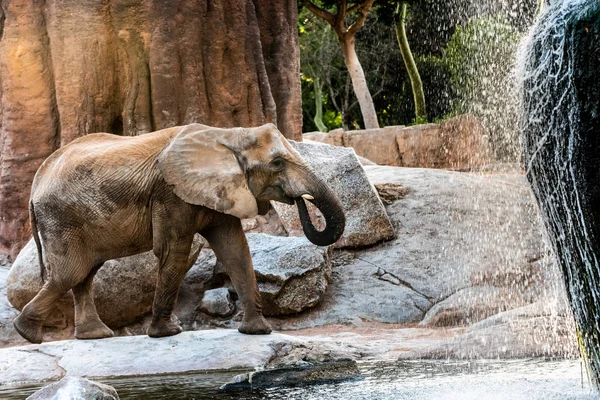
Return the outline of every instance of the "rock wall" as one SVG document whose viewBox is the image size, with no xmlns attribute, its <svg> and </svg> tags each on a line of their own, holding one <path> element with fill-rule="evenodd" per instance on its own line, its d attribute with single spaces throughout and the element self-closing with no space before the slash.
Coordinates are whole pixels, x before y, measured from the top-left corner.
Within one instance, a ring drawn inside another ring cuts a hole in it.
<svg viewBox="0 0 600 400">
<path fill-rule="evenodd" d="M 321 142 L 337 146 L 352 147 L 358 155 L 380 165 L 427 168 L 438 168 L 458 170 L 467 170 L 483 166 L 491 161 L 491 153 L 488 141 L 482 123 L 474 117 L 469 115 L 461 115 L 439 124 L 426 124 L 407 127 L 403 126 L 391 126 L 379 129 L 358 130 L 345 132 L 341 129 L 334 130 L 328 133 L 316 132 L 307 133 L 303 135 L 304 139 Z"/>
<path fill-rule="evenodd" d="M 299 78 L 299 53 L 297 43 L 297 5 L 295 0 L 272 2 L 266 0 L 162 1 L 140 0 L 50 0 L 46 1 L 13 0 L 1 3 L 0 16 L 0 252 L 9 252 L 13 257 L 29 238 L 27 206 L 32 178 L 41 162 L 58 147 L 88 133 L 105 132 L 127 135 L 135 135 L 181 124 L 196 122 L 225 127 L 258 125 L 267 122 L 275 122 L 286 137 L 301 141 L 301 98 Z"/>
</svg>

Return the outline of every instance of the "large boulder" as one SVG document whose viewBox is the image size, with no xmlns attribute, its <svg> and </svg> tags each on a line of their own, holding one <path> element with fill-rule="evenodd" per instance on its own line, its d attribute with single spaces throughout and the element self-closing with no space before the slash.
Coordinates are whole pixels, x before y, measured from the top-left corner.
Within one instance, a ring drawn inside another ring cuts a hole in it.
<svg viewBox="0 0 600 400">
<path fill-rule="evenodd" d="M 155 288 L 158 268 L 158 262 L 152 251 L 136 255 L 107 261 L 94 277 L 94 297 L 100 318 L 111 328 L 118 328 L 132 323 L 151 311 Z M 31 240 L 19 254 L 11 268 L 7 280 L 7 293 L 8 299 L 14 307 L 20 310 L 35 296 L 42 286 L 40 271 L 35 243 Z M 61 328 L 73 327 L 73 316 L 74 312 L 72 296 L 70 292 L 61 298 L 52 314 L 46 321 L 46 325 Z M 190 264 L 195 261 L 204 243 L 202 237 L 196 235 L 190 256 Z"/>
<path fill-rule="evenodd" d="M 424 326 L 446 329 L 471 325 L 496 314 L 536 302 L 548 303 L 553 298 L 564 298 L 556 266 L 547 254 L 541 223 L 531 192 L 523 175 L 518 173 L 484 175 L 433 169 L 375 166 L 364 168 L 371 183 L 385 193 L 386 209 L 395 229 L 397 238 L 368 248 L 334 250 L 332 261 L 332 279 L 323 301 L 309 312 L 273 321 L 278 329 L 298 329 L 334 324 L 352 324 L 356 330 L 376 323 L 417 324 L 422 322 Z M 539 336 L 539 343 L 547 343 L 547 337 Z"/>
<path fill-rule="evenodd" d="M 247 237 L 262 298 L 263 312 L 267 315 L 279 315 L 294 314 L 315 306 L 320 302 L 324 295 L 331 277 L 330 248 L 316 246 L 303 237 L 276 237 L 263 234 L 248 234 Z"/>
<path fill-rule="evenodd" d="M 383 205 L 352 149 L 313 143 L 301 143 L 291 142 L 294 147 L 314 170 L 318 176 L 328 183 L 340 201 L 346 217 L 346 228 L 341 238 L 334 246 L 338 248 L 367 246 L 381 241 L 391 239 L 395 237 L 394 231 Z M 273 202 L 273 206 L 277 211 L 284 226 L 289 234 L 299 236 L 303 234 L 296 206 L 291 206 L 281 203 Z M 313 207 L 308 208 L 317 226 L 324 225 L 324 219 L 317 209 Z"/>
<path fill-rule="evenodd" d="M 85 378 L 73 376 L 66 376 L 58 382 L 50 384 L 37 391 L 27 398 L 27 400 L 119 400 L 119 396 L 114 388 L 108 385 L 103 384 L 99 382 L 95 382 Z"/>
<path fill-rule="evenodd" d="M 247 238 L 260 293 L 261 293 L 263 313 L 268 316 L 282 316 L 299 313 L 315 306 L 323 300 L 331 277 L 331 248 L 316 246 L 303 237 L 289 237 L 273 236 L 262 233 L 247 233 Z M 221 263 L 210 249 L 204 249 L 187 275 L 181 288 L 175 312 L 182 322 L 184 329 L 196 329 L 213 326 L 233 328 L 237 326 L 237 322 L 243 309 L 236 296 L 231 296 L 234 289 Z"/>
</svg>

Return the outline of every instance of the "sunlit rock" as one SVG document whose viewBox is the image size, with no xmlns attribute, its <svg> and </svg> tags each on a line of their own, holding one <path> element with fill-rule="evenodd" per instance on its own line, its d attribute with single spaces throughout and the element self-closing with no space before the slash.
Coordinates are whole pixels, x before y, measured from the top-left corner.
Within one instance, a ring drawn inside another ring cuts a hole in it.
<svg viewBox="0 0 600 400">
<path fill-rule="evenodd" d="M 394 226 L 397 238 L 365 249 L 334 251 L 332 279 L 323 300 L 314 310 L 273 322 L 278 329 L 295 329 L 334 324 L 352 325 L 356 328 L 367 327 L 372 323 L 419 323 L 427 316 L 428 321 L 436 314 L 441 326 L 444 319 L 454 324 L 467 325 L 497 313 L 538 301 L 548 302 L 552 298 L 564 299 L 556 265 L 546 255 L 548 251 L 535 201 L 524 176 L 518 173 L 473 174 L 435 169 L 427 169 L 376 166 L 364 168 L 371 183 L 385 193 L 387 213 Z M 552 331 L 547 331 L 548 337 L 537 337 L 537 341 L 555 340 Z M 458 308 L 456 315 L 449 310 Z"/>
<path fill-rule="evenodd" d="M 357 154 L 379 165 L 462 170 L 477 168 L 490 163 L 491 157 L 491 149 L 482 123 L 475 117 L 471 115 L 460 115 L 449 119 L 439 124 L 432 123 L 409 126 L 390 126 L 380 129 L 354 130 L 345 132 L 340 129 L 327 133 L 317 132 L 304 133 L 303 138 L 308 140 L 337 146 L 352 147 Z"/>
</svg>

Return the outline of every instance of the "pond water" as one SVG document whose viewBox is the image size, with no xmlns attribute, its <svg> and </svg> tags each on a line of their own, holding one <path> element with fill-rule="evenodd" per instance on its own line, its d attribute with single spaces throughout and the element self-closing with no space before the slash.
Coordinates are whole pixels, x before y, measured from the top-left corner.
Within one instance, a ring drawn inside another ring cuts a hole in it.
<svg viewBox="0 0 600 400">
<path fill-rule="evenodd" d="M 116 388 L 121 399 L 278 399 L 350 399 L 354 400 L 365 399 L 397 400 L 408 399 L 504 399 L 543 400 L 596 399 L 600 397 L 591 391 L 579 360 L 546 361 L 538 359 L 527 360 L 458 362 L 454 361 L 421 360 L 392 363 L 363 363 L 359 365 L 365 379 L 334 383 L 327 383 L 309 386 L 277 388 L 229 393 L 220 393 L 218 387 L 228 381 L 235 373 L 192 374 L 104 379 L 100 380 Z M 0 399 L 23 399 L 43 385 L 0 387 Z"/>
</svg>

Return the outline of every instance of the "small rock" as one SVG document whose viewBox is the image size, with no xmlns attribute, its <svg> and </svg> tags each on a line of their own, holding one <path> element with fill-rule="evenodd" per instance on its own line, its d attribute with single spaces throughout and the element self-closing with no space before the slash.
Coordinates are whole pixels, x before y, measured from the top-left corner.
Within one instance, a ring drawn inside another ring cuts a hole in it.
<svg viewBox="0 0 600 400">
<path fill-rule="evenodd" d="M 81 377 L 67 376 L 58 382 L 48 385 L 37 391 L 27 398 L 27 400 L 118 400 L 119 396 L 113 387 L 97 382 L 91 381 Z"/>
<path fill-rule="evenodd" d="M 304 362 L 291 366 L 252 372 L 235 376 L 232 381 L 222 386 L 220 389 L 226 391 L 245 389 L 251 389 L 284 386 L 290 386 L 328 382 L 337 382 L 345 380 L 361 378 L 361 374 L 354 360 L 341 360 L 329 362 L 312 364 Z"/>
<path fill-rule="evenodd" d="M 216 289 L 207 290 L 204 294 L 202 301 L 198 307 L 198 310 L 214 317 L 226 317 L 231 315 L 235 310 L 235 306 L 230 296 L 228 288 L 218 288 Z"/>
<path fill-rule="evenodd" d="M 253 218 L 242 220 L 242 226 L 244 231 L 248 233 L 264 233 L 277 236 L 288 236 L 287 232 L 280 220 L 279 216 L 273 207 L 271 207 L 266 215 L 263 216 L 259 215 Z"/>
<path fill-rule="evenodd" d="M 405 187 L 401 185 L 392 183 L 384 183 L 380 184 L 374 185 L 384 205 L 388 205 L 392 203 L 397 200 L 404 198 L 408 194 L 409 190 Z"/>
</svg>

